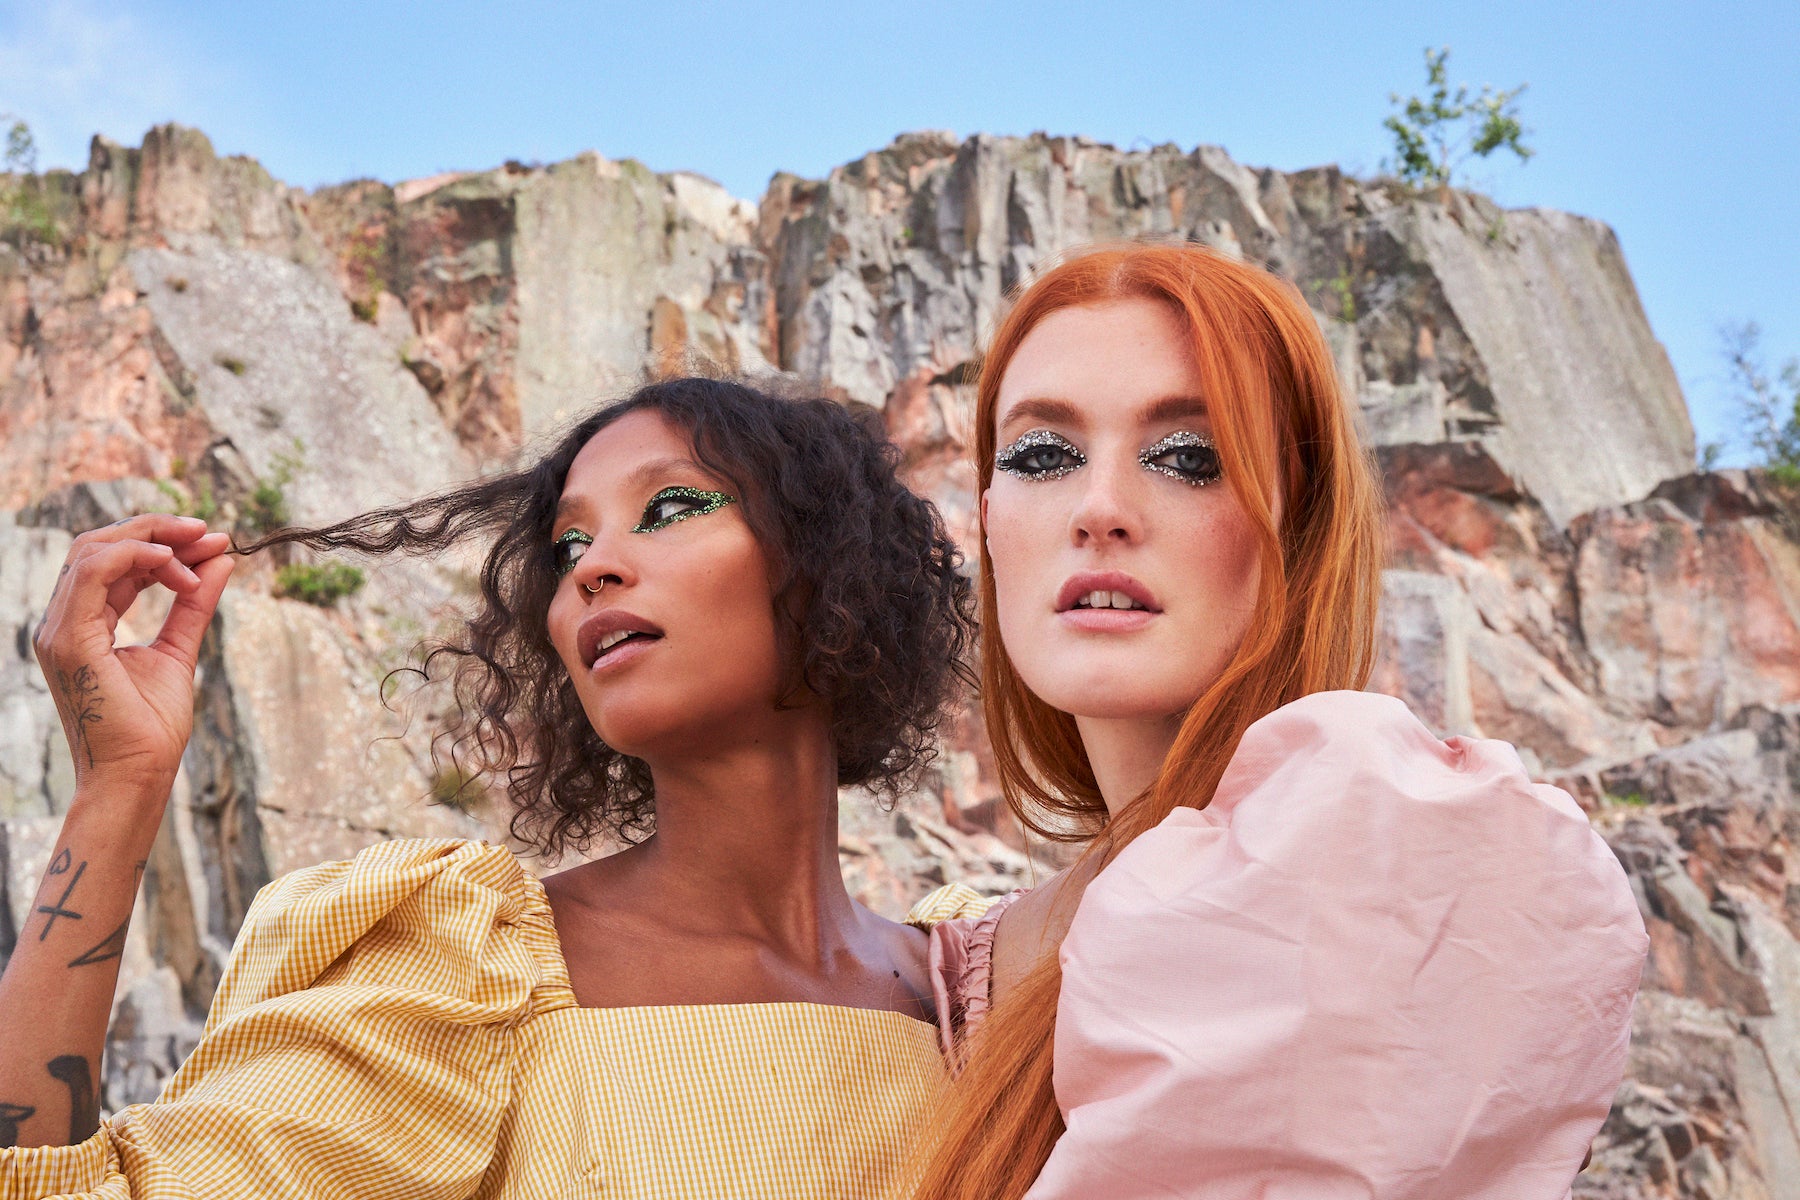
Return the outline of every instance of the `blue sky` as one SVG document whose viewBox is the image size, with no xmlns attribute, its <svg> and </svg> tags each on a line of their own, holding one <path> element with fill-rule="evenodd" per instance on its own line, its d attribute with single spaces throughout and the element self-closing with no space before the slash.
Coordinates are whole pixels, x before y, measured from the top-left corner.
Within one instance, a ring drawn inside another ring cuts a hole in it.
<svg viewBox="0 0 1800 1200">
<path fill-rule="evenodd" d="M 1617 229 L 1655 329 L 1671 352 L 1703 441 L 1724 438 L 1733 425 L 1718 348 L 1720 323 L 1756 319 L 1771 364 L 1800 352 L 1800 70 L 1800 2 L 1623 4 L 1594 0 L 1504 4 L 1186 3 L 812 3 L 511 3 L 243 0 L 0 0 L 0 108 L 28 119 L 39 136 L 42 165 L 80 166 L 93 131 L 135 144 L 147 126 L 170 118 L 203 128 L 223 152 L 252 154 L 285 181 L 310 186 L 366 175 L 392 180 L 516 159 L 554 161 L 585 149 L 703 173 L 754 199 L 776 169 L 816 176 L 909 130 L 1081 133 L 1122 145 L 1219 143 L 1245 163 L 1292 169 L 1329 162 L 1374 172 L 1386 154 L 1387 93 L 1421 86 L 1423 46 L 1450 45 L 1453 77 L 1503 87 L 1529 82 L 1522 108 L 1538 155 L 1527 165 L 1475 163 L 1471 177 L 1507 205 L 1548 205 L 1602 218 Z"/>
</svg>

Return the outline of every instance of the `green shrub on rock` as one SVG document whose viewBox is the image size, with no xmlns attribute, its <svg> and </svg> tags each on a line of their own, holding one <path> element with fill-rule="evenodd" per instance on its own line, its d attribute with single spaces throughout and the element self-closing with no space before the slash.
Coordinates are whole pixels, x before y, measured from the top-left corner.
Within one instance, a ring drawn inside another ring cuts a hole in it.
<svg viewBox="0 0 1800 1200">
<path fill-rule="evenodd" d="M 361 589 L 365 581 L 365 574 L 360 568 L 340 563 L 313 564 L 295 563 L 278 568 L 275 581 L 275 594 L 328 608 L 342 598 L 353 595 Z"/>
<path fill-rule="evenodd" d="M 478 808 L 485 797 L 486 791 L 479 774 L 469 772 L 459 764 L 453 762 L 437 771 L 432 780 L 430 803 L 468 813 Z"/>
<path fill-rule="evenodd" d="M 304 446 L 295 438 L 293 453 L 276 453 L 268 477 L 259 477 L 243 504 L 239 518 L 241 524 L 255 533 L 269 533 L 290 524 L 291 518 L 285 489 L 304 466 Z"/>
</svg>

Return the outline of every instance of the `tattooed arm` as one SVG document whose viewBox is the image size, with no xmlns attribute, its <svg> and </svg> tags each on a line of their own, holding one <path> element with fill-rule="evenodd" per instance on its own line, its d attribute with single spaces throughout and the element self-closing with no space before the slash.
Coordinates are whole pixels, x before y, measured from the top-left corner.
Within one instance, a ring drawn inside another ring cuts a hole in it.
<svg viewBox="0 0 1800 1200">
<path fill-rule="evenodd" d="M 202 637 L 232 568 L 227 534 L 208 534 L 199 520 L 146 514 L 77 537 L 33 643 L 54 695 L 75 765 L 76 791 L 36 897 L 23 915 L 18 941 L 0 982 L 0 1147 L 75 1144 L 91 1136 L 97 1127 L 101 1051 L 136 890 L 192 727 L 194 669 Z M 157 582 L 177 593 L 157 640 L 145 646 L 114 647 L 116 625 L 141 591 Z"/>
</svg>

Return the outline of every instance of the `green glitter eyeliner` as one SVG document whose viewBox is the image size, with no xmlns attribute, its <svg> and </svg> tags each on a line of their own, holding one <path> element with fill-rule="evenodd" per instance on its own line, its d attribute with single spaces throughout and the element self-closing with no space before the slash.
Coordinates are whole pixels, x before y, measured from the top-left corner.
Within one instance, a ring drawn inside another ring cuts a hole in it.
<svg viewBox="0 0 1800 1200">
<path fill-rule="evenodd" d="M 638 524 L 632 529 L 632 533 L 652 533 L 683 520 L 712 513 L 735 501 L 729 494 L 682 486 L 673 486 L 662 489 L 650 499 Z M 685 504 L 693 506 L 669 511 L 673 505 Z"/>
<path fill-rule="evenodd" d="M 552 550 L 552 560 L 555 571 L 558 576 L 566 575 L 578 562 L 586 546 L 592 545 L 592 538 L 578 529 L 569 529 L 556 538 Z M 578 546 L 584 548 L 571 555 L 564 549 L 569 546 Z"/>
</svg>

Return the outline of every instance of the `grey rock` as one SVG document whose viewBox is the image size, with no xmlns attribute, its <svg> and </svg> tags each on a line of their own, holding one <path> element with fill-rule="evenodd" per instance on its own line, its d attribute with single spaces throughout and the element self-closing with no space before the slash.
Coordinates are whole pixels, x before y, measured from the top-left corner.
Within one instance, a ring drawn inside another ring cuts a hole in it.
<svg viewBox="0 0 1800 1200">
<path fill-rule="evenodd" d="M 50 816 L 65 811 L 75 785 L 64 735 L 32 647 L 32 639 L 71 543 L 70 535 L 58 529 L 39 529 L 0 524 L 0 818 Z"/>
<path fill-rule="evenodd" d="M 1467 592 L 1448 576 L 1415 571 L 1391 570 L 1383 572 L 1381 654 L 1371 689 L 1401 696 L 1424 722 L 1443 735 L 1470 731 L 1475 727 L 1470 685 L 1470 639 L 1479 622 Z"/>
<path fill-rule="evenodd" d="M 116 522 L 130 516 L 148 512 L 173 511 L 175 497 L 158 487 L 155 480 L 127 477 L 115 479 L 78 482 L 52 492 L 17 513 L 15 519 L 19 525 L 52 527 L 74 534 Z"/>
<path fill-rule="evenodd" d="M 1409 229 L 1484 373 L 1494 426 L 1484 437 L 1558 523 L 1597 506 L 1639 499 L 1664 480 L 1692 470 L 1694 438 L 1687 408 L 1666 353 L 1652 334 L 1614 233 L 1597 221 L 1537 208 L 1494 215 L 1497 239 L 1469 228 L 1478 218 L 1470 206 L 1417 204 L 1410 209 Z"/>
<path fill-rule="evenodd" d="M 216 750 L 231 755 L 230 764 L 214 762 L 201 771 L 196 756 L 213 748 L 190 750 L 187 765 L 207 781 L 195 780 L 207 806 L 220 812 L 253 804 L 266 872 L 257 884 L 300 867 L 349 856 L 374 841 L 409 836 L 497 837 L 494 829 L 455 810 L 428 803 L 433 777 L 419 737 L 408 738 L 405 715 L 384 709 L 379 693 L 385 669 L 332 614 L 298 603 L 245 593 L 227 594 L 218 617 L 217 657 L 209 660 L 209 694 L 202 699 L 211 726 L 220 735 Z M 241 859 L 222 842 L 209 857 L 224 864 Z M 248 827 L 236 834 L 222 827 L 219 838 L 251 837 Z"/>
<path fill-rule="evenodd" d="M 1432 379 L 1397 385 L 1381 380 L 1365 383 L 1357 395 L 1359 415 L 1364 436 L 1373 445 L 1396 445 L 1439 442 L 1445 437 L 1447 396 L 1441 384 Z"/>
<path fill-rule="evenodd" d="M 939 136 L 912 136 L 834 171 L 820 184 L 778 179 L 764 203 L 764 224 L 779 223 L 771 255 L 782 368 L 828 382 L 853 400 L 880 406 L 903 380 L 920 371 L 940 374 L 971 360 L 1014 286 L 1076 247 L 1101 240 L 1182 237 L 1265 263 L 1293 279 L 1328 322 L 1354 325 L 1359 353 L 1353 368 L 1338 355 L 1346 389 L 1359 398 L 1366 428 L 1377 442 L 1480 438 L 1560 524 L 1591 507 L 1640 499 L 1661 481 L 1692 469 L 1694 437 L 1678 383 L 1648 326 L 1613 233 L 1598 222 L 1542 210 L 1502 212 L 1476 197 L 1415 197 L 1326 170 L 1288 174 L 1244 168 L 1215 147 L 1124 152 L 1082 139 L 977 137 L 956 145 Z"/>
<path fill-rule="evenodd" d="M 754 311 L 743 302 L 721 310 L 737 256 L 750 251 L 756 206 L 732 198 L 716 183 L 685 172 L 659 177 L 634 162 L 612 162 L 589 153 L 530 176 L 516 193 L 517 229 L 513 250 L 518 292 L 517 397 L 524 431 L 529 435 L 561 425 L 638 382 L 661 350 L 682 366 L 690 353 L 730 370 L 755 370 L 765 365 L 755 335 Z M 680 320 L 663 347 L 653 346 L 652 325 L 659 301 Z"/>
<path fill-rule="evenodd" d="M 404 498 L 416 497 L 470 474 L 472 466 L 422 389 L 376 332 L 353 319 L 336 288 L 322 273 L 255 250 L 234 249 L 214 239 L 170 236 L 171 249 L 139 249 L 132 254 L 132 270 L 148 286 L 148 306 L 173 351 L 195 378 L 200 407 L 232 453 L 212 452 L 228 465 L 219 490 L 241 491 L 282 474 L 284 459 L 296 462 L 283 489 L 295 521 L 327 522 Z M 172 278 L 186 281 L 179 292 L 167 283 Z"/>
<path fill-rule="evenodd" d="M 167 968 L 151 968 L 124 989 L 115 1003 L 103 1065 L 105 1108 L 110 1111 L 155 1099 L 168 1079 L 192 1051 L 202 1033 L 202 1023 L 194 1019 L 184 1002 L 177 973 Z"/>
</svg>

